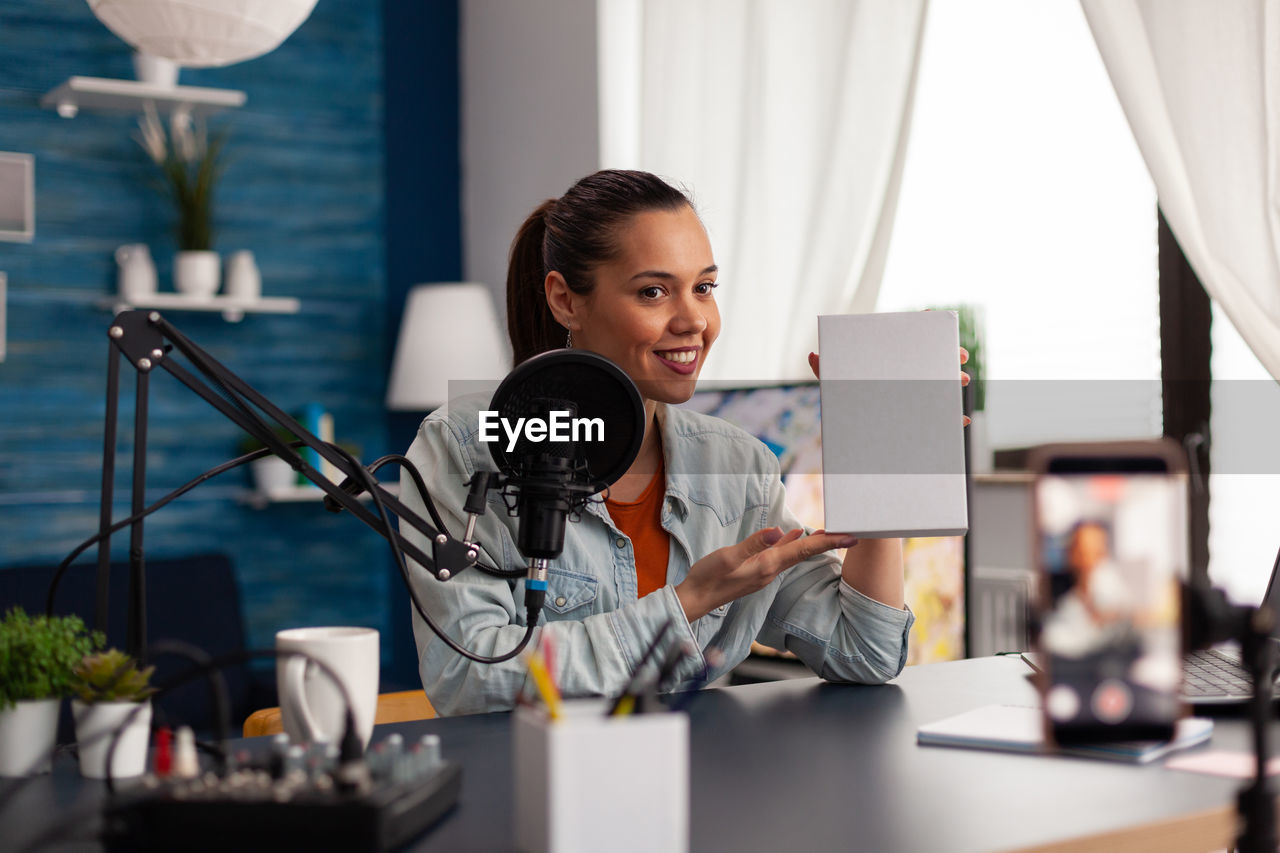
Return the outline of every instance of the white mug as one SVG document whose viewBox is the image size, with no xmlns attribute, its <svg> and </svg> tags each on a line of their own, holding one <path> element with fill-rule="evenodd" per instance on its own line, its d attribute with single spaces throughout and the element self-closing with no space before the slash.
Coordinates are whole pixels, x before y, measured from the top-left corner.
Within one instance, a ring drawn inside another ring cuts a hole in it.
<svg viewBox="0 0 1280 853">
<path fill-rule="evenodd" d="M 358 627 L 312 627 L 284 630 L 276 633 L 276 649 L 280 652 L 300 652 L 320 660 L 336 673 L 346 687 L 352 706 L 357 732 L 366 748 L 370 740 L 376 712 L 379 678 L 379 634 L 375 629 Z M 345 703 L 340 690 L 320 667 L 298 655 L 277 658 L 277 681 L 284 730 L 294 743 L 339 743 L 343 733 Z"/>
</svg>

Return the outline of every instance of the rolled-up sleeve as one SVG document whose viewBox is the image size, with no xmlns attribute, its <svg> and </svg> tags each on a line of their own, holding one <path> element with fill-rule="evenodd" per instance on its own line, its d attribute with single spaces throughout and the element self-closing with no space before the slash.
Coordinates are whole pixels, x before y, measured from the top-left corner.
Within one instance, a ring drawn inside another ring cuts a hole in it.
<svg viewBox="0 0 1280 853">
<path fill-rule="evenodd" d="M 706 666 L 675 593 L 669 586 L 622 608 L 573 621 L 553 621 L 536 629 L 532 646 L 547 631 L 556 644 L 556 678 L 564 696 L 614 695 L 622 690 L 642 653 L 665 623 L 672 623 L 658 652 L 663 655 L 673 644 L 686 641 L 694 652 L 681 663 L 676 678 L 694 677 Z M 517 645 L 526 632 L 521 584 L 470 569 L 443 583 L 425 569 L 410 560 L 410 581 L 425 612 L 453 641 L 477 655 L 489 657 L 507 653 Z M 524 685 L 527 668 L 519 657 L 501 663 L 485 664 L 469 660 L 452 649 L 429 628 L 415 609 L 412 616 L 424 692 L 441 715 L 511 709 Z M 459 536 L 465 525 L 460 511 L 478 461 L 470 457 L 459 426 L 443 415 L 426 418 L 406 456 L 418 467 L 440 514 L 452 534 Z M 510 569 L 523 565 L 501 507 L 493 505 L 477 524 L 476 538 L 491 564 Z M 407 474 L 401 474 L 401 501 L 424 516 L 424 503 Z M 430 554 L 430 542 L 409 524 L 401 524 L 401 533 Z"/>
<path fill-rule="evenodd" d="M 830 681 L 879 684 L 897 676 L 906 664 L 909 631 L 915 619 L 909 608 L 900 609 L 878 602 L 852 588 L 841 578 L 841 563 L 829 551 L 792 567 L 774 580 L 777 589 L 757 639 L 763 644 L 795 653 L 813 672 Z M 779 478 L 775 480 L 765 525 L 790 529 L 802 526 L 785 505 L 785 490 Z"/>
</svg>

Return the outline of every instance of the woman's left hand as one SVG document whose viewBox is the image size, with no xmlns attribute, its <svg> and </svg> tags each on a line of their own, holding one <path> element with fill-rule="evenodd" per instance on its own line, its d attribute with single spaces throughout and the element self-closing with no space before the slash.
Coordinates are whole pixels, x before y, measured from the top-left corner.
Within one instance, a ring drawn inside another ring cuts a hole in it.
<svg viewBox="0 0 1280 853">
<path fill-rule="evenodd" d="M 808 362 L 816 378 L 820 378 L 820 372 L 819 368 L 820 364 L 818 353 L 810 352 L 808 355 Z M 969 353 L 964 347 L 960 347 L 960 364 L 963 365 L 969 360 Z M 961 386 L 967 386 L 970 382 L 970 376 L 962 370 L 960 374 Z M 967 426 L 972 422 L 969 416 L 963 416 L 963 426 Z"/>
</svg>

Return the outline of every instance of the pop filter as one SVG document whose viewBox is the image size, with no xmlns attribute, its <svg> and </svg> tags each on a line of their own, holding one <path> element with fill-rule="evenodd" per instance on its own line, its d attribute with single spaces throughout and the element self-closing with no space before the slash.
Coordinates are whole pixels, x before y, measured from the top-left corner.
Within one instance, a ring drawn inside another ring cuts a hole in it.
<svg viewBox="0 0 1280 853">
<path fill-rule="evenodd" d="M 519 419 L 549 421 L 553 411 L 566 413 L 561 421 L 568 441 L 556 441 L 551 433 L 541 440 L 532 440 L 527 430 L 511 443 L 506 437 L 488 444 L 494 462 L 503 473 L 517 480 L 532 473 L 528 469 L 529 460 L 539 454 L 569 461 L 576 484 L 593 487 L 590 494 L 600 491 L 623 475 L 638 455 L 645 429 L 644 403 L 634 383 L 620 368 L 603 356 L 582 350 L 553 350 L 533 357 L 520 364 L 502 381 L 491 400 L 490 407 L 506 425 L 519 424 Z"/>
</svg>

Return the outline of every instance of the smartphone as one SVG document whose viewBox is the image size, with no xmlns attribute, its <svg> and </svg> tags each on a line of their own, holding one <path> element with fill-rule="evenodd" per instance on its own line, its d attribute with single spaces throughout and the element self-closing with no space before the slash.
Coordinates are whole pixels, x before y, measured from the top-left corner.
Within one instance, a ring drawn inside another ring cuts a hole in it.
<svg viewBox="0 0 1280 853">
<path fill-rule="evenodd" d="M 1186 466 L 1180 446 L 1170 439 L 1144 441 L 1046 445 L 1032 451 L 1034 544 L 1038 583 L 1033 621 L 1042 669 L 1039 677 L 1047 736 L 1058 744 L 1170 739 L 1184 708 L 1179 698 L 1182 668 L 1181 583 L 1188 573 Z"/>
</svg>

